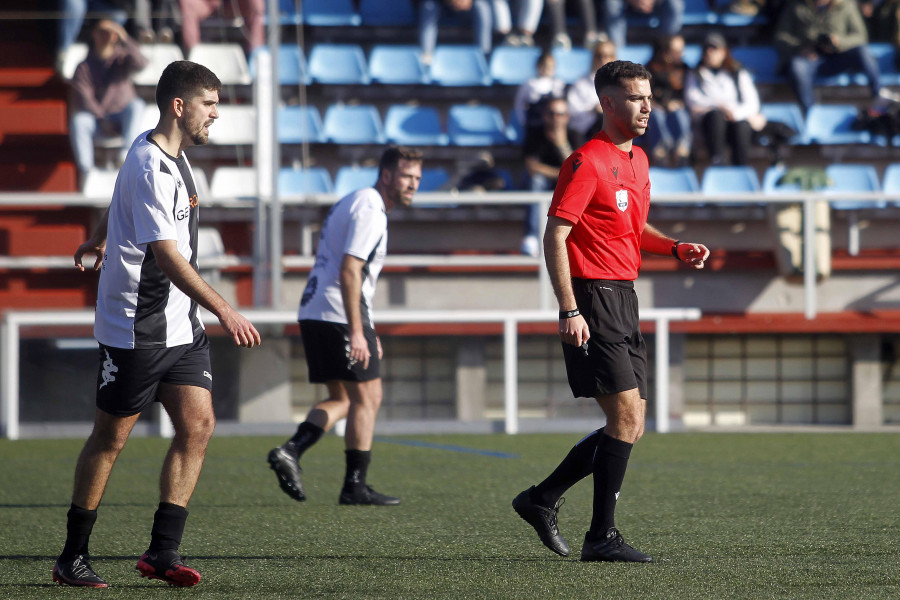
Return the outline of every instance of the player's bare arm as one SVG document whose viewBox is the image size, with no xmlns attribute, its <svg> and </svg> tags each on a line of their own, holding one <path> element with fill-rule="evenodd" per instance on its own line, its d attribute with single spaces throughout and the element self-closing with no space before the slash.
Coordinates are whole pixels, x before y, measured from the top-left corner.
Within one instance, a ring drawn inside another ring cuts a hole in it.
<svg viewBox="0 0 900 600">
<path fill-rule="evenodd" d="M 643 232 L 641 242 L 641 250 L 652 254 L 663 255 L 672 255 L 696 269 L 703 269 L 709 254 L 708 248 L 703 244 L 688 242 L 678 242 L 676 247 L 676 240 L 663 234 L 647 223 Z"/>
<path fill-rule="evenodd" d="M 549 216 L 543 240 L 545 259 L 552 286 L 559 304 L 559 312 L 576 310 L 577 306 L 571 282 L 571 276 L 566 245 L 566 240 L 572 229 L 573 224 L 557 216 Z M 566 343 L 581 347 L 590 337 L 589 329 L 583 317 L 579 314 L 569 318 L 560 318 L 559 323 L 559 332 L 561 339 Z"/>
<path fill-rule="evenodd" d="M 109 207 L 106 208 L 91 237 L 79 246 L 74 255 L 75 266 L 81 271 L 85 270 L 83 263 L 83 258 L 84 254 L 96 254 L 95 262 L 93 266 L 93 270 L 99 270 L 102 265 L 103 257 L 105 253 L 107 234 Z"/>
<path fill-rule="evenodd" d="M 342 298 L 350 334 L 350 358 L 362 364 L 364 369 L 368 368 L 370 353 L 364 333 L 360 306 L 362 290 L 362 271 L 366 261 L 348 254 L 343 257 L 340 276 Z"/>
<path fill-rule="evenodd" d="M 261 344 L 261 337 L 251 322 L 235 310 L 210 286 L 202 278 L 185 258 L 178 252 L 176 240 L 160 240 L 150 244 L 159 267 L 172 283 L 193 300 L 214 314 L 219 320 L 222 326 L 234 340 L 236 345 L 251 348 Z"/>
</svg>

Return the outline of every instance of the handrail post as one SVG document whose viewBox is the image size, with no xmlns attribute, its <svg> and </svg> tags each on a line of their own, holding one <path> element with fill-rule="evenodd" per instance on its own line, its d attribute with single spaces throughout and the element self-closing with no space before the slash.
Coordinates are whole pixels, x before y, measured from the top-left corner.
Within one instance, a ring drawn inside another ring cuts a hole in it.
<svg viewBox="0 0 900 600">
<path fill-rule="evenodd" d="M 517 385 L 517 319 L 507 317 L 504 321 L 504 377 L 505 433 L 512 435 L 518 433 L 518 408 Z"/>
<path fill-rule="evenodd" d="M 816 230 L 815 205 L 816 199 L 807 195 L 803 200 L 803 251 L 804 263 L 803 270 L 805 317 L 810 320 L 816 318 L 817 311 L 816 282 L 817 271 L 816 260 L 816 242 L 815 238 Z"/>
<path fill-rule="evenodd" d="M 19 384 L 19 325 L 15 315 L 7 313 L 4 317 L 2 327 L 2 377 L 2 399 L 0 399 L 0 421 L 2 421 L 4 437 L 13 441 L 19 438 L 19 400 L 18 396 Z"/>
<path fill-rule="evenodd" d="M 661 433 L 669 433 L 669 382 L 669 319 L 664 317 L 660 317 L 655 320 L 655 363 L 656 391 L 656 432 Z"/>
</svg>

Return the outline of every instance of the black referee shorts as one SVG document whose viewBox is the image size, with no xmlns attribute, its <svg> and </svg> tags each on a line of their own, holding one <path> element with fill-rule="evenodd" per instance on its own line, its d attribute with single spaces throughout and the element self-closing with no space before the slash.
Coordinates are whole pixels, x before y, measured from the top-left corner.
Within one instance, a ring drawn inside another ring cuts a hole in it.
<svg viewBox="0 0 900 600">
<path fill-rule="evenodd" d="M 368 345 L 370 356 L 367 369 L 363 369 L 362 363 L 350 359 L 349 327 L 345 324 L 313 320 L 300 320 L 299 322 L 306 358 L 310 383 L 324 383 L 337 380 L 363 382 L 380 378 L 380 360 L 378 356 L 376 335 L 373 329 L 364 326 L 364 332 Z"/>
<path fill-rule="evenodd" d="M 595 397 L 637 388 L 642 398 L 647 399 L 646 375 L 647 361 L 646 345 L 639 329 L 638 302 L 632 281 L 592 280 L 572 278 L 573 289 L 579 311 L 587 322 L 590 334 L 587 355 L 582 348 L 562 342 L 569 384 L 575 397 Z"/>
</svg>

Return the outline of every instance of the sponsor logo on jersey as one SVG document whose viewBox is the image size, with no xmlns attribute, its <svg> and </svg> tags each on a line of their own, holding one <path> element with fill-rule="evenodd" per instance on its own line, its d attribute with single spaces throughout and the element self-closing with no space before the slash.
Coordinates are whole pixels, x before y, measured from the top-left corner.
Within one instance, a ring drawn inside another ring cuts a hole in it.
<svg viewBox="0 0 900 600">
<path fill-rule="evenodd" d="M 620 211 L 625 211 L 628 207 L 629 203 L 628 194 L 627 190 L 617 190 L 615 195 L 616 199 L 616 204 Z"/>
<path fill-rule="evenodd" d="M 618 173 L 618 167 L 611 167 L 611 171 L 616 179 L 617 179 Z"/>
<path fill-rule="evenodd" d="M 572 170 L 573 174 L 575 173 L 582 164 L 583 160 L 577 157 L 573 159 L 572 166 Z"/>
<path fill-rule="evenodd" d="M 100 373 L 103 380 L 98 389 L 101 389 L 110 383 L 116 380 L 114 373 L 118 372 L 119 368 L 114 365 L 113 361 L 108 352 L 108 350 L 104 350 L 106 358 L 103 364 L 103 371 Z"/>
</svg>

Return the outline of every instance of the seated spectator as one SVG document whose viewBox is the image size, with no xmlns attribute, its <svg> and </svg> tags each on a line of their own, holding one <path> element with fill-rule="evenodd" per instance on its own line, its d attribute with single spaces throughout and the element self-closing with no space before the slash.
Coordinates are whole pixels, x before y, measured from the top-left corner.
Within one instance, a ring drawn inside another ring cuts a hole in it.
<svg viewBox="0 0 900 600">
<path fill-rule="evenodd" d="M 514 116 L 523 127 L 525 132 L 533 128 L 541 128 L 543 124 L 543 109 L 548 99 L 562 97 L 565 89 L 565 82 L 555 76 L 556 62 L 551 52 L 544 52 L 538 58 L 536 67 L 537 75 L 524 83 L 518 88 L 514 101 L 513 108 Z"/>
<path fill-rule="evenodd" d="M 508 183 L 502 172 L 497 169 L 493 155 L 487 150 L 478 153 L 471 165 L 467 167 L 457 187 L 461 191 L 475 191 L 479 192 L 500 191 L 508 189 Z"/>
<path fill-rule="evenodd" d="M 88 12 L 95 16 L 102 15 L 103 18 L 113 20 L 121 25 L 125 24 L 129 15 L 133 13 L 135 8 L 135 0 L 60 0 L 60 6 L 62 14 L 58 21 L 58 31 L 56 69 L 61 73 L 66 52 L 78 39 L 86 16 Z"/>
<path fill-rule="evenodd" d="M 869 39 L 876 42 L 887 42 L 900 47 L 900 0 L 860 0 L 859 7 L 866 23 Z"/>
<path fill-rule="evenodd" d="M 789 0 L 782 12 L 776 26 L 775 44 L 794 92 L 805 113 L 815 102 L 815 77 L 862 71 L 865 75 L 874 103 L 882 107 L 897 99 L 890 91 L 882 89 L 879 82 L 880 72 L 877 62 L 867 47 L 868 37 L 865 24 L 857 3 L 852 0 Z"/>
<path fill-rule="evenodd" d="M 549 16 L 553 37 L 552 46 L 569 50 L 572 46 L 571 38 L 566 31 L 566 21 L 565 0 L 546 0 L 546 6 L 549 10 Z M 593 0 L 577 0 L 582 23 L 585 30 L 584 47 L 591 49 L 601 40 L 601 35 L 597 29 L 596 11 Z"/>
<path fill-rule="evenodd" d="M 534 191 L 553 191 L 556 185 L 560 168 L 571 153 L 582 144 L 582 139 L 577 132 L 569 128 L 569 114 L 566 100 L 560 97 L 551 99 L 544 106 L 542 128 L 530 130 L 526 137 L 523 152 L 524 162 L 529 178 L 529 190 Z M 535 257 L 538 253 L 539 213 L 537 205 L 531 205 L 521 252 Z"/>
<path fill-rule="evenodd" d="M 767 120 L 760 112 L 760 98 L 751 76 L 732 55 L 723 36 L 714 32 L 705 38 L 700 63 L 696 69 L 688 73 L 685 85 L 685 101 L 693 119 L 703 133 L 711 164 L 716 165 L 728 164 L 726 157 L 726 147 L 730 146 L 731 165 L 748 165 L 749 150 L 753 142 L 754 132 L 763 129 Z"/>
<path fill-rule="evenodd" d="M 626 45 L 627 23 L 627 14 L 633 14 L 656 17 L 660 21 L 656 35 L 675 35 L 681 31 L 684 11 L 684 0 L 604 0 L 602 4 L 604 13 L 604 21 L 606 25 L 608 37 L 620 48 Z"/>
<path fill-rule="evenodd" d="M 503 44 L 511 46 L 534 46 L 534 34 L 539 24 L 545 0 L 515 0 L 517 17 L 515 31 L 513 27 L 509 0 L 492 0 L 493 8 L 494 29 L 503 37 Z"/>
<path fill-rule="evenodd" d="M 685 105 L 685 83 L 690 68 L 682 61 L 685 42 L 681 35 L 658 37 L 654 43 L 654 50 L 650 60 L 646 66 L 651 74 L 652 110 L 650 117 L 650 125 L 645 135 L 636 139 L 635 143 L 645 148 L 655 164 L 670 166 L 686 166 L 689 161 L 692 143 L 692 135 L 691 116 Z"/>
<path fill-rule="evenodd" d="M 142 43 L 174 43 L 174 28 L 180 20 L 180 9 L 177 0 L 135 0 L 135 9 L 133 17 L 138 41 Z"/>
<path fill-rule="evenodd" d="M 570 117 L 570 127 L 576 131 L 585 139 L 589 139 L 602 128 L 602 111 L 598 96 L 594 86 L 594 75 L 598 69 L 609 62 L 616 60 L 616 45 L 609 40 L 604 39 L 595 43 L 591 72 L 578 80 L 570 87 L 567 93 L 567 100 Z"/>
<path fill-rule="evenodd" d="M 469 13 L 473 20 L 474 44 L 480 47 L 485 54 L 489 54 L 492 48 L 492 12 L 489 0 L 422 0 L 419 9 L 419 36 L 423 62 L 427 65 L 431 64 L 437 41 L 439 24 L 442 6 L 446 9 L 455 12 Z"/>
<path fill-rule="evenodd" d="M 110 20 L 101 20 L 92 31 L 92 41 L 87 58 L 77 67 L 71 83 L 70 118 L 70 138 L 77 166 L 82 178 L 94 166 L 94 136 L 98 128 L 105 133 L 122 133 L 123 143 L 120 159 L 123 160 L 134 139 L 140 134 L 141 119 L 145 104 L 137 95 L 132 80 L 132 75 L 149 63 L 137 45 L 121 26 Z"/>
<path fill-rule="evenodd" d="M 179 0 L 182 14 L 182 47 L 186 57 L 192 48 L 201 42 L 200 22 L 215 14 L 223 5 L 223 0 Z M 244 23 L 246 39 L 245 48 L 248 54 L 256 48 L 265 45 L 265 13 L 266 7 L 265 0 L 236 0 L 237 8 Z M 235 6 L 231 1 L 225 5 L 229 7 Z"/>
</svg>

